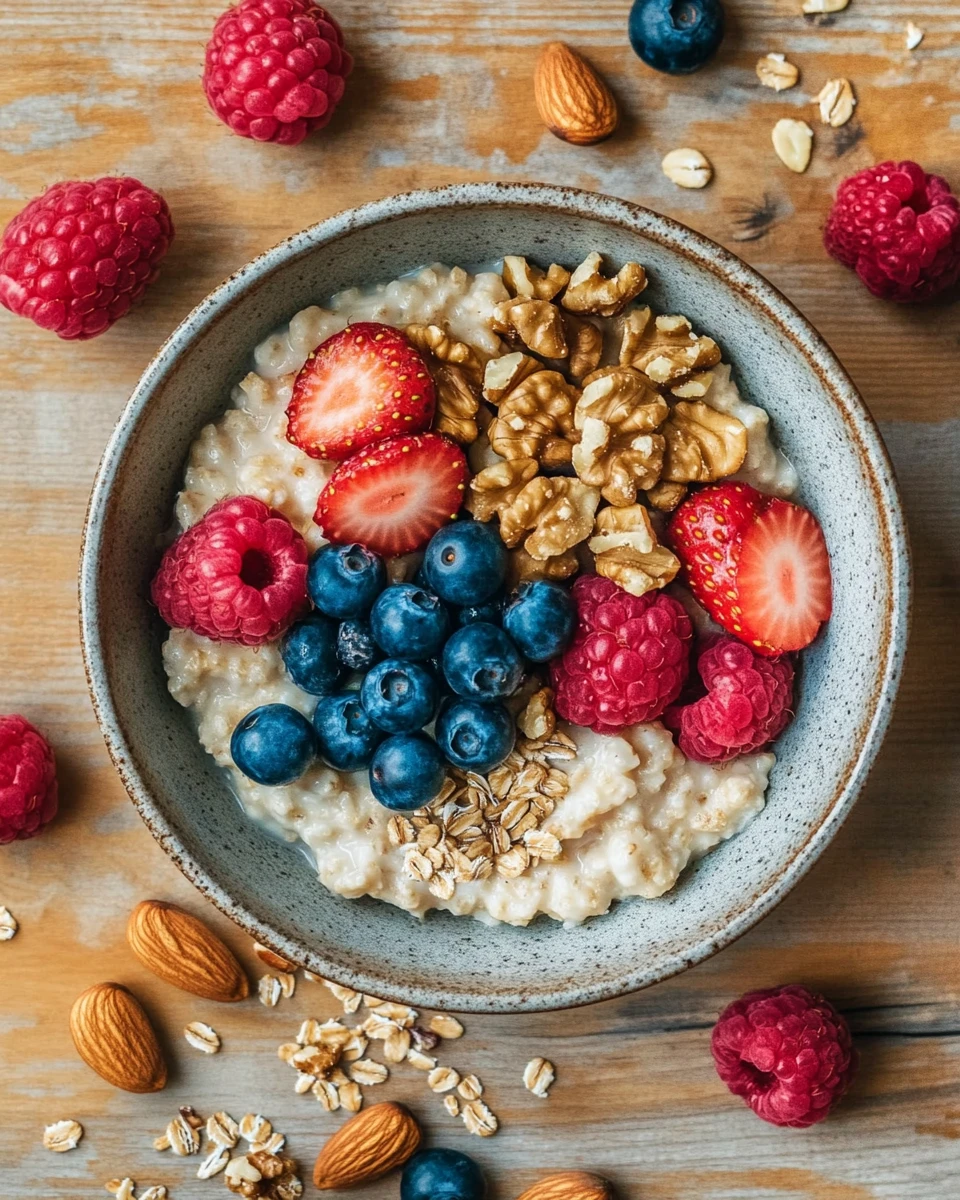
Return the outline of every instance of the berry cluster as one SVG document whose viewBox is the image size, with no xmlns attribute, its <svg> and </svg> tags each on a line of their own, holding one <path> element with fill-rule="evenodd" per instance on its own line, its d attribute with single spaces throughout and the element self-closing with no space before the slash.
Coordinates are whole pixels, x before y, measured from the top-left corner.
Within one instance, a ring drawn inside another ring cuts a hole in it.
<svg viewBox="0 0 960 1200">
<path fill-rule="evenodd" d="M 289 705 L 273 704 L 257 707 L 236 726 L 230 747 L 236 766 L 260 784 L 277 785 L 297 779 L 318 756 L 335 770 L 368 770 L 372 793 L 386 808 L 412 810 L 434 799 L 443 784 L 446 763 L 477 772 L 489 771 L 511 753 L 516 735 L 514 720 L 505 703 L 518 689 L 531 662 L 545 662 L 562 651 L 574 630 L 574 610 L 566 589 L 552 582 L 527 583 L 503 599 L 506 552 L 496 532 L 487 525 L 464 520 L 446 526 L 431 537 L 416 581 L 389 583 L 383 558 L 358 543 L 325 545 L 310 561 L 306 585 L 316 610 L 290 627 L 280 647 L 287 673 L 299 688 L 319 698 L 311 721 Z M 433 724 L 433 738 L 424 730 Z"/>
</svg>

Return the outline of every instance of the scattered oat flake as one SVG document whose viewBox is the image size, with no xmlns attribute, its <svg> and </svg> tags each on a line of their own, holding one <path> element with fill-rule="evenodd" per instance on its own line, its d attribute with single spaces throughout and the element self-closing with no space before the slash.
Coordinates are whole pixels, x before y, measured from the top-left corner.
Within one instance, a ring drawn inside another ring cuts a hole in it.
<svg viewBox="0 0 960 1200">
<path fill-rule="evenodd" d="M 316 1081 L 316 1077 L 310 1074 L 303 1072 L 298 1072 L 294 1086 L 294 1090 L 296 1094 L 303 1095 L 310 1091 Z"/>
<path fill-rule="evenodd" d="M 789 62 L 782 53 L 769 53 L 757 61 L 756 68 L 756 73 L 761 84 L 778 92 L 795 86 L 799 78 L 799 70 L 793 63 Z"/>
<path fill-rule="evenodd" d="M 277 1156 L 286 1144 L 286 1136 L 278 1132 L 273 1132 L 265 1141 L 251 1143 L 250 1153 L 266 1152 Z"/>
<path fill-rule="evenodd" d="M 211 1026 L 203 1022 L 195 1021 L 187 1025 L 184 1030 L 185 1040 L 195 1049 L 205 1054 L 216 1054 L 222 1046 L 218 1035 Z"/>
<path fill-rule="evenodd" d="M 323 984 L 342 1005 L 345 1013 L 352 1014 L 356 1012 L 362 1003 L 363 998 L 362 994 L 354 990 L 340 985 L 332 981 L 324 979 Z"/>
<path fill-rule="evenodd" d="M 311 1090 L 323 1109 L 328 1112 L 335 1111 L 341 1106 L 337 1087 L 329 1081 L 318 1079 Z"/>
<path fill-rule="evenodd" d="M 71 1119 L 64 1119 L 45 1127 L 42 1140 L 44 1147 L 49 1150 L 58 1153 L 62 1153 L 75 1149 L 83 1136 L 83 1128 L 79 1122 Z"/>
<path fill-rule="evenodd" d="M 207 1119 L 206 1130 L 209 1140 L 216 1145 L 230 1149 L 236 1146 L 239 1135 L 239 1127 L 237 1123 L 228 1113 L 222 1111 L 214 1114 Z"/>
<path fill-rule="evenodd" d="M 494 1135 L 498 1128 L 498 1119 L 482 1100 L 477 1099 L 465 1103 L 461 1112 L 461 1116 L 466 1127 L 470 1133 L 482 1137 L 489 1137 Z"/>
<path fill-rule="evenodd" d="M 778 157 L 790 170 L 796 173 L 803 173 L 808 167 L 812 153 L 813 131 L 805 122 L 793 119 L 785 118 L 778 121 L 773 128 L 772 135 L 773 146 Z"/>
<path fill-rule="evenodd" d="M 349 1081 L 339 1086 L 339 1097 L 340 1105 L 344 1110 L 354 1113 L 359 1112 L 363 1103 L 363 1095 L 357 1082 Z"/>
<path fill-rule="evenodd" d="M 697 148 L 681 147 L 666 154 L 662 161 L 661 168 L 664 175 L 679 187 L 690 189 L 702 189 L 711 181 L 713 174 L 712 164 Z"/>
<path fill-rule="evenodd" d="M 360 1059 L 350 1064 L 348 1070 L 349 1075 L 353 1081 L 365 1086 L 373 1086 L 383 1082 L 389 1077 L 389 1071 L 386 1066 L 371 1059 Z"/>
<path fill-rule="evenodd" d="M 428 1028 L 442 1038 L 450 1040 L 462 1037 L 464 1032 L 464 1027 L 455 1017 L 444 1013 L 436 1013 L 429 1021 Z"/>
<path fill-rule="evenodd" d="M 155 1185 L 148 1187 L 145 1191 L 140 1194 L 139 1200 L 166 1200 L 168 1194 L 167 1189 L 164 1185 Z"/>
<path fill-rule="evenodd" d="M 269 1138 L 272 1132 L 272 1124 L 260 1114 L 247 1113 L 240 1121 L 238 1128 L 239 1135 L 247 1142 L 261 1142 Z"/>
<path fill-rule="evenodd" d="M 184 1117 L 180 1115 L 169 1123 L 166 1129 L 166 1137 L 170 1143 L 170 1148 L 176 1156 L 188 1156 L 198 1152 L 200 1148 L 200 1138 L 198 1133 Z"/>
<path fill-rule="evenodd" d="M 919 46 L 923 40 L 925 35 L 923 30 L 918 27 L 913 21 L 908 21 L 905 31 L 905 42 L 907 50 L 912 50 Z"/>
<path fill-rule="evenodd" d="M 305 979 L 311 982 L 324 983 L 325 981 L 322 977 L 306 969 L 303 970 L 303 975 Z"/>
<path fill-rule="evenodd" d="M 483 1093 L 483 1086 L 478 1077 L 473 1073 L 462 1078 L 457 1088 L 459 1095 L 464 1099 L 468 1101 L 478 1099 Z"/>
<path fill-rule="evenodd" d="M 320 1043 L 322 1039 L 320 1023 L 312 1018 L 307 1018 L 302 1023 L 296 1037 L 296 1041 L 300 1046 L 311 1045 L 316 1045 Z"/>
<path fill-rule="evenodd" d="M 460 1076 L 454 1068 L 438 1066 L 428 1074 L 427 1083 L 431 1090 L 438 1094 L 450 1091 L 455 1088 L 460 1081 Z"/>
<path fill-rule="evenodd" d="M 388 1062 L 397 1063 L 404 1061 L 411 1047 L 411 1035 L 408 1029 L 397 1026 L 391 1029 L 384 1041 L 383 1053 Z"/>
<path fill-rule="evenodd" d="M 363 1002 L 366 1007 L 370 1009 L 375 1009 L 383 1005 L 385 1001 L 372 995 L 364 994 L 363 997 Z"/>
<path fill-rule="evenodd" d="M 213 1149 L 201 1163 L 197 1171 L 197 1177 L 202 1180 L 209 1179 L 223 1171 L 230 1159 L 230 1148 L 223 1144 L 216 1144 Z"/>
<path fill-rule="evenodd" d="M 279 978 L 268 974 L 261 977 L 258 986 L 258 995 L 261 1003 L 268 1007 L 276 1006 L 282 994 L 282 988 Z"/>
<path fill-rule="evenodd" d="M 452 1094 L 448 1094 L 443 1097 L 443 1105 L 448 1114 L 455 1118 L 459 1115 L 460 1109 L 458 1098 Z"/>
<path fill-rule="evenodd" d="M 411 1049 L 408 1053 L 407 1060 L 416 1069 L 428 1072 L 432 1070 L 437 1064 L 436 1059 L 415 1049 Z"/>
<path fill-rule="evenodd" d="M 547 1098 L 549 1089 L 555 1079 L 555 1068 L 551 1062 L 541 1057 L 537 1057 L 529 1061 L 523 1072 L 523 1083 L 527 1090 L 541 1098 Z"/>
<path fill-rule="evenodd" d="M 835 128 L 841 127 L 850 120 L 857 102 L 851 85 L 848 80 L 841 78 L 828 81 L 814 100 L 818 104 L 822 123 Z"/>
<path fill-rule="evenodd" d="M 134 1200 L 135 1181 L 128 1177 L 121 1179 L 114 1179 L 105 1184 L 105 1190 L 115 1196 L 117 1200 Z"/>
<path fill-rule="evenodd" d="M 296 978 L 294 974 L 286 972 L 282 972 L 277 975 L 277 980 L 280 986 L 281 993 L 284 998 L 291 998 L 295 992 L 296 982 Z"/>
<path fill-rule="evenodd" d="M 285 972 L 290 972 L 295 969 L 294 964 L 260 943 L 254 942 L 254 952 L 257 958 L 266 965 L 274 970 Z"/>
<path fill-rule="evenodd" d="M 4 906 L 0 904 L 0 941 L 8 941 L 12 939 L 18 930 L 18 922 L 9 910 Z"/>
<path fill-rule="evenodd" d="M 802 11 L 806 14 L 817 14 L 832 13 L 842 11 L 848 6 L 850 0 L 804 0 Z"/>
<path fill-rule="evenodd" d="M 376 1014 L 378 1018 L 392 1021 L 406 1028 L 411 1027 L 415 1022 L 418 1014 L 415 1010 L 405 1005 L 388 1002 L 384 1002 L 377 1006 Z"/>
</svg>

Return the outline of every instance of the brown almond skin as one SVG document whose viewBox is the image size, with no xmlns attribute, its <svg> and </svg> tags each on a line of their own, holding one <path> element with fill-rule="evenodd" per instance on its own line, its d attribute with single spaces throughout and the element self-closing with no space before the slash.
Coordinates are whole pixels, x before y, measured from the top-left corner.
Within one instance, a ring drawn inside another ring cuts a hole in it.
<svg viewBox="0 0 960 1200">
<path fill-rule="evenodd" d="M 327 1141 L 316 1161 L 313 1174 L 314 1185 L 321 1190 L 349 1187 L 379 1178 L 407 1161 L 421 1144 L 421 1131 L 415 1119 L 407 1109 L 393 1102 L 384 1102 L 364 1109 L 345 1124 Z"/>
<path fill-rule="evenodd" d="M 175 987 L 206 999 L 222 1002 L 237 1002 L 249 996 L 249 982 L 239 962 L 225 943 L 198 918 L 174 905 L 156 900 L 145 900 L 136 906 L 128 920 L 127 939 L 134 954 L 147 969 Z"/>
<path fill-rule="evenodd" d="M 70 1016 L 70 1031 L 77 1050 L 83 1060 L 106 1081 L 125 1091 L 142 1094 L 163 1090 L 167 1080 L 167 1068 L 155 1033 L 145 1012 L 136 997 L 121 984 L 106 982 L 91 987 L 81 994 L 73 1005 Z"/>
<path fill-rule="evenodd" d="M 550 42 L 543 47 L 535 69 L 534 82 L 535 101 L 542 121 L 555 136 L 576 145 L 591 145 L 608 138 L 616 129 L 618 122 L 618 109 L 613 93 L 591 66 L 574 50 L 562 42 Z"/>
<path fill-rule="evenodd" d="M 615 1200 L 615 1193 L 609 1181 L 590 1173 L 578 1171 L 565 1171 L 548 1176 L 534 1184 L 521 1195 L 517 1200 Z"/>
</svg>

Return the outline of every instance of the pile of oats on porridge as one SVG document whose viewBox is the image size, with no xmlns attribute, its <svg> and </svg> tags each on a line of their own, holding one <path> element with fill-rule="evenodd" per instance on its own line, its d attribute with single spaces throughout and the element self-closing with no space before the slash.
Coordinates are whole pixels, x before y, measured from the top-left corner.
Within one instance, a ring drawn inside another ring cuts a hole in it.
<svg viewBox="0 0 960 1200">
<path fill-rule="evenodd" d="M 773 753 L 748 754 L 717 767 L 685 759 L 660 721 L 634 727 L 617 736 L 595 734 L 538 711 L 544 696 L 529 689 L 520 701 L 518 745 L 508 761 L 485 777 L 451 770 L 446 787 L 434 803 L 412 814 L 395 814 L 375 801 L 364 773 L 339 773 L 318 762 L 293 784 L 265 788 L 240 773 L 231 760 L 230 737 L 237 723 L 258 704 L 285 703 L 309 717 L 317 701 L 291 682 L 276 643 L 250 648 L 172 628 L 162 650 L 171 694 L 194 715 L 202 745 L 225 768 L 247 815 L 310 850 L 322 885 L 346 897 L 373 896 L 419 915 L 434 907 L 492 922 L 524 925 L 541 913 L 572 924 L 606 912 L 614 901 L 633 896 L 656 898 L 670 889 L 688 864 L 739 831 L 762 809 Z M 505 275 L 437 266 L 371 289 L 350 289 L 295 315 L 287 328 L 255 347 L 255 367 L 234 390 L 231 405 L 220 420 L 204 428 L 192 446 L 176 508 L 178 526 L 187 530 L 224 496 L 250 495 L 283 512 L 313 552 L 324 541 L 313 519 L 317 498 L 336 465 L 308 457 L 286 439 L 286 413 L 296 373 L 316 346 L 353 321 L 376 321 L 406 329 L 413 340 L 443 335 L 470 351 L 491 389 L 506 387 L 523 369 L 524 352 L 507 353 L 518 340 L 550 362 L 554 329 L 520 327 L 520 317 L 539 314 L 529 306 L 509 329 L 512 305 L 537 296 L 540 280 L 521 259 L 506 260 Z M 722 456 L 726 417 L 744 431 L 745 451 L 735 476 L 767 493 L 789 495 L 796 485 L 793 469 L 770 441 L 767 414 L 742 400 L 729 368 L 682 317 L 654 317 L 634 300 L 617 318 L 624 354 L 669 386 L 676 369 L 675 399 L 712 426 L 701 439 L 680 436 L 680 447 Z M 581 353 L 580 376 L 603 380 L 611 338 L 593 339 L 585 318 L 570 317 L 568 354 Z M 502 462 L 481 420 L 480 435 L 468 449 L 474 472 Z M 647 494 L 652 509 L 676 506 L 685 485 L 652 481 Z M 578 473 L 603 469 L 603 459 L 583 429 Z M 591 256 L 570 282 L 598 280 L 599 256 Z M 390 565 L 394 577 L 410 578 L 416 565 L 401 561 Z M 449 421 L 478 419 L 453 407 L 445 413 Z"/>
</svg>

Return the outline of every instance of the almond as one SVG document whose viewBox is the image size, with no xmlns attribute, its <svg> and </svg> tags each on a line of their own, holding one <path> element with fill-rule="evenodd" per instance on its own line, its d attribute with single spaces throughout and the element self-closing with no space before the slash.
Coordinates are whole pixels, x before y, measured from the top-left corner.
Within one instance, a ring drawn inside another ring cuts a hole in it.
<svg viewBox="0 0 960 1200">
<path fill-rule="evenodd" d="M 517 1200 L 613 1200 L 614 1192 L 611 1184 L 601 1177 L 581 1171 L 566 1171 L 548 1176 L 534 1184 L 523 1193 Z"/>
<path fill-rule="evenodd" d="M 421 1132 L 415 1118 L 403 1107 L 390 1101 L 367 1108 L 352 1118 L 329 1139 L 317 1158 L 313 1175 L 314 1185 L 321 1190 L 349 1187 L 378 1178 L 406 1162 L 418 1148 L 421 1140 Z"/>
<path fill-rule="evenodd" d="M 120 984 L 107 982 L 89 987 L 74 1003 L 70 1016 L 70 1031 L 77 1050 L 83 1060 L 99 1075 L 114 1086 L 133 1093 L 147 1093 L 161 1090 L 167 1081 L 167 1070 L 156 1035 L 144 1010 L 132 993 Z"/>
<path fill-rule="evenodd" d="M 542 120 L 558 138 L 580 146 L 599 142 L 610 136 L 617 127 L 618 113 L 616 101 L 608 86 L 582 57 L 563 42 L 550 42 L 542 49 L 536 68 L 534 82 L 536 104 Z"/>
<path fill-rule="evenodd" d="M 171 904 L 155 900 L 145 900 L 136 906 L 127 923 L 127 941 L 140 962 L 160 978 L 183 990 L 207 999 L 223 1002 L 236 1002 L 249 995 L 249 983 L 238 961 L 223 941 L 195 916 Z"/>
</svg>

